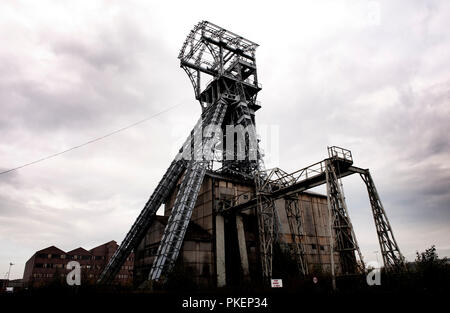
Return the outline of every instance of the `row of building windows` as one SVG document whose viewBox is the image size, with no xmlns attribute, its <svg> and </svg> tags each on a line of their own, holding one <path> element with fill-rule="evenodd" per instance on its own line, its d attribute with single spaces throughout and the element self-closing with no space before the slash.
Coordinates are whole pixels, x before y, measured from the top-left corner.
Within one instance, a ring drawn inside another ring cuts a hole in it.
<svg viewBox="0 0 450 313">
<path fill-rule="evenodd" d="M 311 244 L 311 248 L 314 250 L 316 250 L 317 249 L 317 245 L 315 244 Z M 322 245 L 320 245 L 320 250 L 323 251 L 325 250 L 325 247 Z"/>
<path fill-rule="evenodd" d="M 326 249 L 327 248 L 323 245 L 319 245 L 320 252 L 321 251 L 325 251 L 329 249 L 328 248 Z M 310 244 L 309 246 L 311 247 L 311 250 L 317 250 L 317 247 L 318 245 L 314 244 Z M 293 249 L 294 249 L 294 245 L 296 244 L 291 244 L 293 243 L 289 244 L 290 248 Z"/>
<path fill-rule="evenodd" d="M 105 258 L 104 256 L 100 256 L 80 255 L 74 255 L 54 254 L 37 254 L 37 258 L 52 259 L 60 259 L 79 260 L 104 260 Z"/>
<path fill-rule="evenodd" d="M 61 263 L 55 264 L 49 263 L 51 264 L 36 263 L 35 266 L 37 268 L 63 268 L 64 266 L 64 264 L 59 264 Z"/>
<path fill-rule="evenodd" d="M 62 255 L 58 254 L 37 254 L 37 257 L 40 258 L 57 259 L 65 259 L 66 256 L 63 253 Z"/>
<path fill-rule="evenodd" d="M 60 263 L 56 264 L 48 263 L 50 264 L 40 263 L 36 263 L 35 266 L 37 268 L 65 268 L 66 264 L 62 264 Z M 98 269 L 98 270 L 102 268 L 102 266 L 98 265 L 81 265 L 81 268 L 84 269 Z M 131 266 L 124 266 L 125 270 L 126 269 L 132 270 L 134 268 Z"/>
<path fill-rule="evenodd" d="M 53 277 L 53 273 L 34 273 L 33 276 L 33 278 L 51 278 Z"/>
<path fill-rule="evenodd" d="M 51 273 L 35 273 L 31 276 L 33 276 L 33 278 L 51 278 L 56 277 L 57 274 Z M 94 276 L 93 274 L 89 274 L 88 277 L 90 278 L 94 278 Z M 129 278 L 128 277 L 128 275 L 118 275 L 121 276 L 125 276 L 121 278 Z M 65 275 L 64 274 L 60 274 L 60 277 L 65 277 Z M 118 277 L 120 278 L 122 277 Z"/>
</svg>

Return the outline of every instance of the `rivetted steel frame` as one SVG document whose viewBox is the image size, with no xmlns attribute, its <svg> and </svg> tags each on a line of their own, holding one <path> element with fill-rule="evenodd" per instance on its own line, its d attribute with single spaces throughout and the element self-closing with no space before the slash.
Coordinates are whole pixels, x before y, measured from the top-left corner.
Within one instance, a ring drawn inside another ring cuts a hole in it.
<svg viewBox="0 0 450 313">
<path fill-rule="evenodd" d="M 255 51 L 258 46 L 257 44 L 236 34 L 207 21 L 202 21 L 193 28 L 187 37 L 179 53 L 180 65 L 186 72 L 193 86 L 196 99 L 199 100 L 203 109 L 216 100 L 207 97 L 207 87 L 203 91 L 201 87 L 203 73 L 214 79 L 208 85 L 219 79 L 225 81 L 229 79 L 238 83 L 239 89 L 243 85 L 253 90 L 253 92 L 243 95 L 246 101 L 256 101 L 256 94 L 260 89 L 257 79 L 255 57 Z M 238 78 L 233 66 L 236 62 L 240 63 L 246 67 Z M 230 85 L 226 88 L 219 89 L 213 96 L 218 96 L 223 93 L 227 94 L 231 87 L 236 87 L 235 83 Z M 236 95 L 238 93 L 232 90 L 232 94 Z"/>
<path fill-rule="evenodd" d="M 149 275 L 149 279 L 158 280 L 162 277 L 166 278 L 176 261 L 205 172 L 206 168 L 211 168 L 214 161 L 203 159 L 203 152 L 195 148 L 194 139 L 203 133 L 206 122 L 222 126 L 222 130 L 227 123 L 250 128 L 246 140 L 247 144 L 256 138 L 254 127 L 254 113 L 259 107 L 256 97 L 261 88 L 257 79 L 255 56 L 255 51 L 258 45 L 233 33 L 208 22 L 204 21 L 195 26 L 185 41 L 179 55 L 180 65 L 186 72 L 194 88 L 195 96 L 202 106 L 202 115 L 191 134 L 155 189 L 152 195 L 118 249 L 110 260 L 99 278 L 99 282 L 104 283 L 111 282 L 128 256 L 143 238 L 151 225 L 156 212 L 174 188 L 180 176 L 184 173 L 179 190 L 154 263 Z M 254 177 L 256 189 L 255 198 L 249 200 L 247 205 L 237 205 L 225 211 L 238 210 L 256 206 L 258 219 L 261 259 L 264 279 L 270 278 L 272 271 L 272 251 L 276 214 L 274 200 L 326 183 L 330 190 L 330 201 L 333 201 L 334 229 L 345 229 L 336 236 L 341 257 L 349 251 L 357 250 L 362 260 L 348 215 L 343 194 L 339 190 L 337 179 L 358 172 L 366 183 L 385 265 L 388 270 L 404 266 L 403 259 L 393 235 L 390 225 L 368 170 L 363 170 L 350 165 L 336 174 L 335 162 L 345 161 L 348 150 L 342 149 L 344 156 L 331 155 L 330 158 L 290 174 L 283 173 L 279 170 L 265 171 L 262 158 L 256 143 L 257 161 L 248 159 L 227 163 L 222 159 L 216 160 L 222 163 L 221 171 L 228 172 L 248 178 Z M 201 84 L 201 74 L 211 75 L 213 79 L 202 91 Z M 217 146 L 212 146 L 208 153 L 216 156 Z M 195 155 L 194 160 L 185 158 L 187 152 Z M 201 138 L 203 145 L 208 138 Z M 302 265 L 307 269 L 304 257 Z M 247 147 L 246 156 L 251 152 Z M 277 178 L 273 179 L 274 172 Z"/>
<path fill-rule="evenodd" d="M 291 254 L 296 257 L 297 264 L 300 274 L 307 275 L 309 271 L 308 269 L 307 262 L 305 255 L 305 250 L 302 239 L 303 235 L 303 218 L 302 209 L 300 205 L 299 194 L 295 194 L 291 196 L 284 197 L 285 203 L 285 209 L 292 239 L 292 245 L 290 246 Z"/>
<path fill-rule="evenodd" d="M 174 204 L 160 243 L 156 256 L 149 274 L 149 280 L 158 281 L 163 273 L 167 274 L 170 273 L 174 266 L 183 242 L 185 235 L 198 195 L 206 170 L 208 161 L 203 158 L 203 150 L 209 137 L 203 137 L 201 145 L 194 147 L 194 157 L 190 160 L 181 182 Z M 203 121 L 203 127 L 198 130 L 203 132 L 207 125 L 221 125 L 228 107 L 227 99 L 220 99 L 214 104 L 205 109 L 206 117 Z M 202 134 L 195 134 L 194 136 L 203 136 Z M 163 280 L 167 280 L 167 275 Z M 214 137 L 214 134 L 209 135 Z"/>
<path fill-rule="evenodd" d="M 368 169 L 363 172 L 360 175 L 366 185 L 368 193 L 378 237 L 383 260 L 385 267 L 388 271 L 405 270 L 406 266 L 402 255 L 393 234 L 391 226 L 387 217 L 378 193 L 370 173 Z"/>
<path fill-rule="evenodd" d="M 228 152 L 224 151 L 220 172 L 241 176 L 247 179 L 254 179 L 255 183 L 258 203 L 256 211 L 258 224 L 260 258 L 263 276 L 266 281 L 271 277 L 272 269 L 272 254 L 276 214 L 274 203 L 265 199 L 266 191 L 264 165 L 258 146 L 256 135 L 254 113 L 259 107 L 256 100 L 257 94 L 261 88 L 258 83 L 255 59 L 255 52 L 257 44 L 206 21 L 198 24 L 189 35 L 180 52 L 181 65 L 188 75 L 194 88 L 196 97 L 204 109 L 208 104 L 221 95 L 238 99 L 237 105 L 233 107 L 224 125 L 238 125 L 247 130 L 245 141 L 245 159 L 240 161 L 237 154 L 239 146 L 234 146 L 230 162 Z M 202 91 L 200 87 L 202 73 L 213 76 L 213 81 Z M 224 128 L 224 145 L 231 139 Z M 250 149 L 256 149 L 256 161 L 248 158 L 254 152 Z"/>
<path fill-rule="evenodd" d="M 357 260 L 345 252 L 352 251 L 357 253 L 361 263 L 353 266 L 361 271 L 364 265 L 363 258 L 356 241 L 356 237 L 353 231 L 342 191 L 339 185 L 338 179 L 354 174 L 359 174 L 366 184 L 377 230 L 377 234 L 382 252 L 385 269 L 389 271 L 405 269 L 404 259 L 394 238 L 393 232 L 368 169 L 359 168 L 353 165 L 353 159 L 350 151 L 345 149 L 333 146 L 329 148 L 329 158 L 323 160 L 291 173 L 286 173 L 277 168 L 266 171 L 264 188 L 269 185 L 271 191 L 264 194 L 265 199 L 271 203 L 278 199 L 289 197 L 318 186 L 325 184 L 331 189 L 329 193 L 330 198 L 329 202 L 332 231 L 330 233 L 333 238 L 339 237 L 340 242 L 336 251 L 343 252 L 338 254 L 344 258 L 344 264 L 348 264 L 347 260 Z M 248 197 L 246 202 L 242 201 L 242 195 L 237 195 L 236 199 L 231 199 L 229 206 L 223 209 L 224 214 L 230 214 L 251 209 L 261 205 L 257 194 L 252 197 Z M 334 229 L 347 229 L 336 237 Z M 329 243 L 334 246 L 336 239 Z M 346 267 L 352 269 L 353 265 Z"/>
<path fill-rule="evenodd" d="M 356 260 L 355 252 L 357 252 L 361 263 L 359 270 L 360 272 L 364 272 L 364 265 L 363 260 L 349 216 L 343 193 L 338 181 L 335 167 L 329 158 L 325 163 L 326 167 L 325 171 L 327 188 L 327 199 L 329 210 L 332 231 L 330 235 L 330 256 L 332 260 L 334 257 L 334 250 L 339 252 L 341 270 L 342 274 L 352 274 L 357 272 L 358 264 Z"/>
<path fill-rule="evenodd" d="M 198 121 L 161 180 L 123 241 L 111 258 L 98 279 L 98 283 L 110 283 L 114 278 L 127 258 L 133 250 L 143 238 L 152 224 L 156 212 L 164 202 L 174 188 L 181 174 L 188 169 L 192 175 L 202 175 L 199 173 L 199 166 L 194 166 L 194 160 L 198 155 L 198 151 L 194 150 L 196 136 L 202 135 L 205 123 L 205 121 L 213 121 L 214 119 L 210 113 L 217 113 L 216 110 L 227 110 L 221 101 L 221 105 L 214 106 L 212 110 L 208 110 L 204 112 Z M 201 160 L 197 163 L 203 165 L 205 161 Z M 223 120 L 223 115 L 219 117 Z M 189 181 L 185 179 L 183 181 Z"/>
<path fill-rule="evenodd" d="M 260 260 L 262 267 L 262 273 L 263 279 L 267 284 L 272 276 L 273 262 L 273 244 L 278 237 L 276 223 L 278 219 L 274 198 L 272 196 L 274 191 L 278 190 L 290 185 L 293 178 L 279 168 L 268 170 L 259 170 L 258 175 L 255 176 L 255 191 L 256 207 L 258 226 L 260 253 Z M 289 195 L 285 203 L 285 208 L 293 240 L 294 249 L 293 254 L 297 259 L 299 270 L 303 275 L 308 273 L 306 258 L 304 254 L 304 248 L 302 242 L 298 240 L 301 233 L 301 213 L 298 209 L 298 201 L 289 203 Z"/>
<path fill-rule="evenodd" d="M 158 185 L 151 197 L 116 252 L 110 260 L 99 278 L 98 283 L 111 282 L 130 253 L 140 242 L 150 227 L 157 210 L 166 199 L 183 173 L 180 187 L 153 264 L 149 274 L 149 279 L 154 281 L 165 280 L 176 262 L 206 169 L 215 161 L 205 158 L 204 149 L 207 140 L 217 135 L 213 133 L 204 138 L 205 127 L 212 124 L 225 127 L 224 123 L 239 125 L 247 129 L 245 151 L 245 159 L 227 163 L 235 170 L 234 174 L 253 178 L 262 162 L 260 153 L 257 151 L 258 160 L 251 160 L 247 157 L 251 151 L 250 141 L 256 142 L 256 133 L 254 127 L 254 113 L 259 107 L 256 102 L 257 93 L 261 89 L 257 81 L 256 67 L 254 53 L 258 45 L 242 37 L 208 22 L 204 21 L 195 26 L 185 41 L 179 55 L 180 65 L 186 72 L 194 88 L 195 96 L 200 102 L 202 109 L 202 115 L 187 140 Z M 213 80 L 202 91 L 201 84 L 201 73 L 213 76 Z M 216 143 L 207 152 L 207 156 L 215 156 L 217 148 L 221 146 Z M 199 135 L 201 146 L 197 146 Z M 224 172 L 230 166 L 220 169 Z M 253 148 L 257 150 L 257 143 Z M 186 158 L 187 154 L 193 158 Z"/>
</svg>

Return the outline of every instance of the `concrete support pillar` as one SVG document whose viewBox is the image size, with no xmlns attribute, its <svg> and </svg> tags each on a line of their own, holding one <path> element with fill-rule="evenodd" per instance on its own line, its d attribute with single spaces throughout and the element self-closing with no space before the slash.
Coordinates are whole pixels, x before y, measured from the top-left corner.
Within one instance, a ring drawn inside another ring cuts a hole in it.
<svg viewBox="0 0 450 313">
<path fill-rule="evenodd" d="M 226 284 L 226 279 L 225 256 L 225 242 L 224 221 L 224 217 L 221 215 L 216 215 L 216 232 L 215 236 L 216 240 L 216 253 L 217 287 L 224 287 Z"/>
<path fill-rule="evenodd" d="M 241 265 L 243 272 L 244 277 L 247 281 L 249 278 L 249 268 L 247 251 L 245 238 L 245 234 L 243 222 L 243 219 L 241 215 L 237 214 L 236 217 L 236 221 L 237 233 L 239 249 L 240 255 Z"/>
</svg>

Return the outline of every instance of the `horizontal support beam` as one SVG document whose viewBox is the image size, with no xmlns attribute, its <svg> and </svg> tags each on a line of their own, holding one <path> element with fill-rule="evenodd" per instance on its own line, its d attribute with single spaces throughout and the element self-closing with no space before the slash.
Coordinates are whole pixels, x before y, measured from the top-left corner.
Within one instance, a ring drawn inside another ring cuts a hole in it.
<svg viewBox="0 0 450 313">
<path fill-rule="evenodd" d="M 243 51 L 239 49 L 236 49 L 230 46 L 224 42 L 218 41 L 213 39 L 206 36 L 202 36 L 202 39 L 208 42 L 217 46 L 220 46 L 227 50 L 244 57 L 249 59 L 253 61 L 255 61 L 255 58 L 252 56 L 247 54 Z"/>
<path fill-rule="evenodd" d="M 326 183 L 325 171 L 315 176 L 303 180 L 293 184 L 292 185 L 275 191 L 268 195 L 266 195 L 270 197 L 275 200 L 284 197 L 289 196 L 293 194 L 302 192 L 315 187 L 322 185 Z M 247 210 L 253 207 L 257 204 L 256 198 L 252 198 L 252 199 L 246 202 L 224 210 L 224 212 L 237 212 Z M 354 174 L 363 174 L 367 172 L 367 170 L 353 166 L 348 166 L 343 172 L 337 173 L 337 177 L 342 178 Z"/>
<path fill-rule="evenodd" d="M 191 63 L 190 62 L 182 61 L 181 60 L 180 65 L 181 67 L 185 66 L 195 70 L 201 71 L 202 72 L 213 76 L 217 76 L 218 74 L 219 73 L 215 70 L 207 69 Z"/>
</svg>

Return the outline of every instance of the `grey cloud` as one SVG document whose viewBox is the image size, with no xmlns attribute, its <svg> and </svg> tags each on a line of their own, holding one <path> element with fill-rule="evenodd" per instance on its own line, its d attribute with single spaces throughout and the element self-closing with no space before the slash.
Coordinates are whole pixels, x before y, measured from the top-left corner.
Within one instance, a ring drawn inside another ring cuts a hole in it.
<svg viewBox="0 0 450 313">
<path fill-rule="evenodd" d="M 449 15 L 448 4 L 441 2 L 393 2 L 381 1 L 381 24 L 373 27 L 350 27 L 343 20 L 328 26 L 327 12 L 305 4 L 291 3 L 275 8 L 264 4 L 250 26 L 231 14 L 233 8 L 202 6 L 200 11 L 172 12 L 171 4 L 158 7 L 126 4 L 115 7 L 117 14 L 111 14 L 108 5 L 100 5 L 94 10 L 99 18 L 72 16 L 82 27 L 71 28 L 59 20 L 55 25 L 43 6 L 42 11 L 30 12 L 19 6 L 0 11 L 14 13 L 0 35 L 11 39 L 11 44 L 0 49 L 0 167 L 6 169 L 64 149 L 151 115 L 179 102 L 186 104 L 145 124 L 98 143 L 20 171 L 0 176 L 0 242 L 12 242 L 21 255 L 31 255 L 36 250 L 52 244 L 68 249 L 83 246 L 89 247 L 113 239 L 120 241 L 146 201 L 173 156 L 173 130 L 181 124 L 194 125 L 199 112 L 189 80 L 180 69 L 176 57 L 184 36 L 201 15 L 230 29 L 248 29 L 255 35 L 248 37 L 262 44 L 257 51 L 262 107 L 257 114 L 257 123 L 280 125 L 280 165 L 285 170 L 295 170 L 325 158 L 327 145 L 341 145 L 354 151 L 355 165 L 370 168 L 401 246 L 407 255 L 436 242 L 447 252 L 450 242 L 441 235 L 449 233 L 450 173 L 446 167 L 449 161 L 449 118 L 450 62 L 446 56 L 450 50 L 448 28 Z M 344 181 L 352 217 L 365 252 L 372 253 L 377 245 L 366 192 L 358 177 Z M 436 227 L 439 235 L 413 236 L 415 230 L 431 234 Z M 0 272 L 10 260 L 1 255 Z M 64 21 L 68 13 L 59 11 Z M 307 20 L 311 12 L 319 15 Z M 275 16 L 283 17 L 268 24 Z M 301 22 L 306 20 L 311 24 L 306 27 Z M 21 15 L 29 25 L 20 20 Z"/>
</svg>

